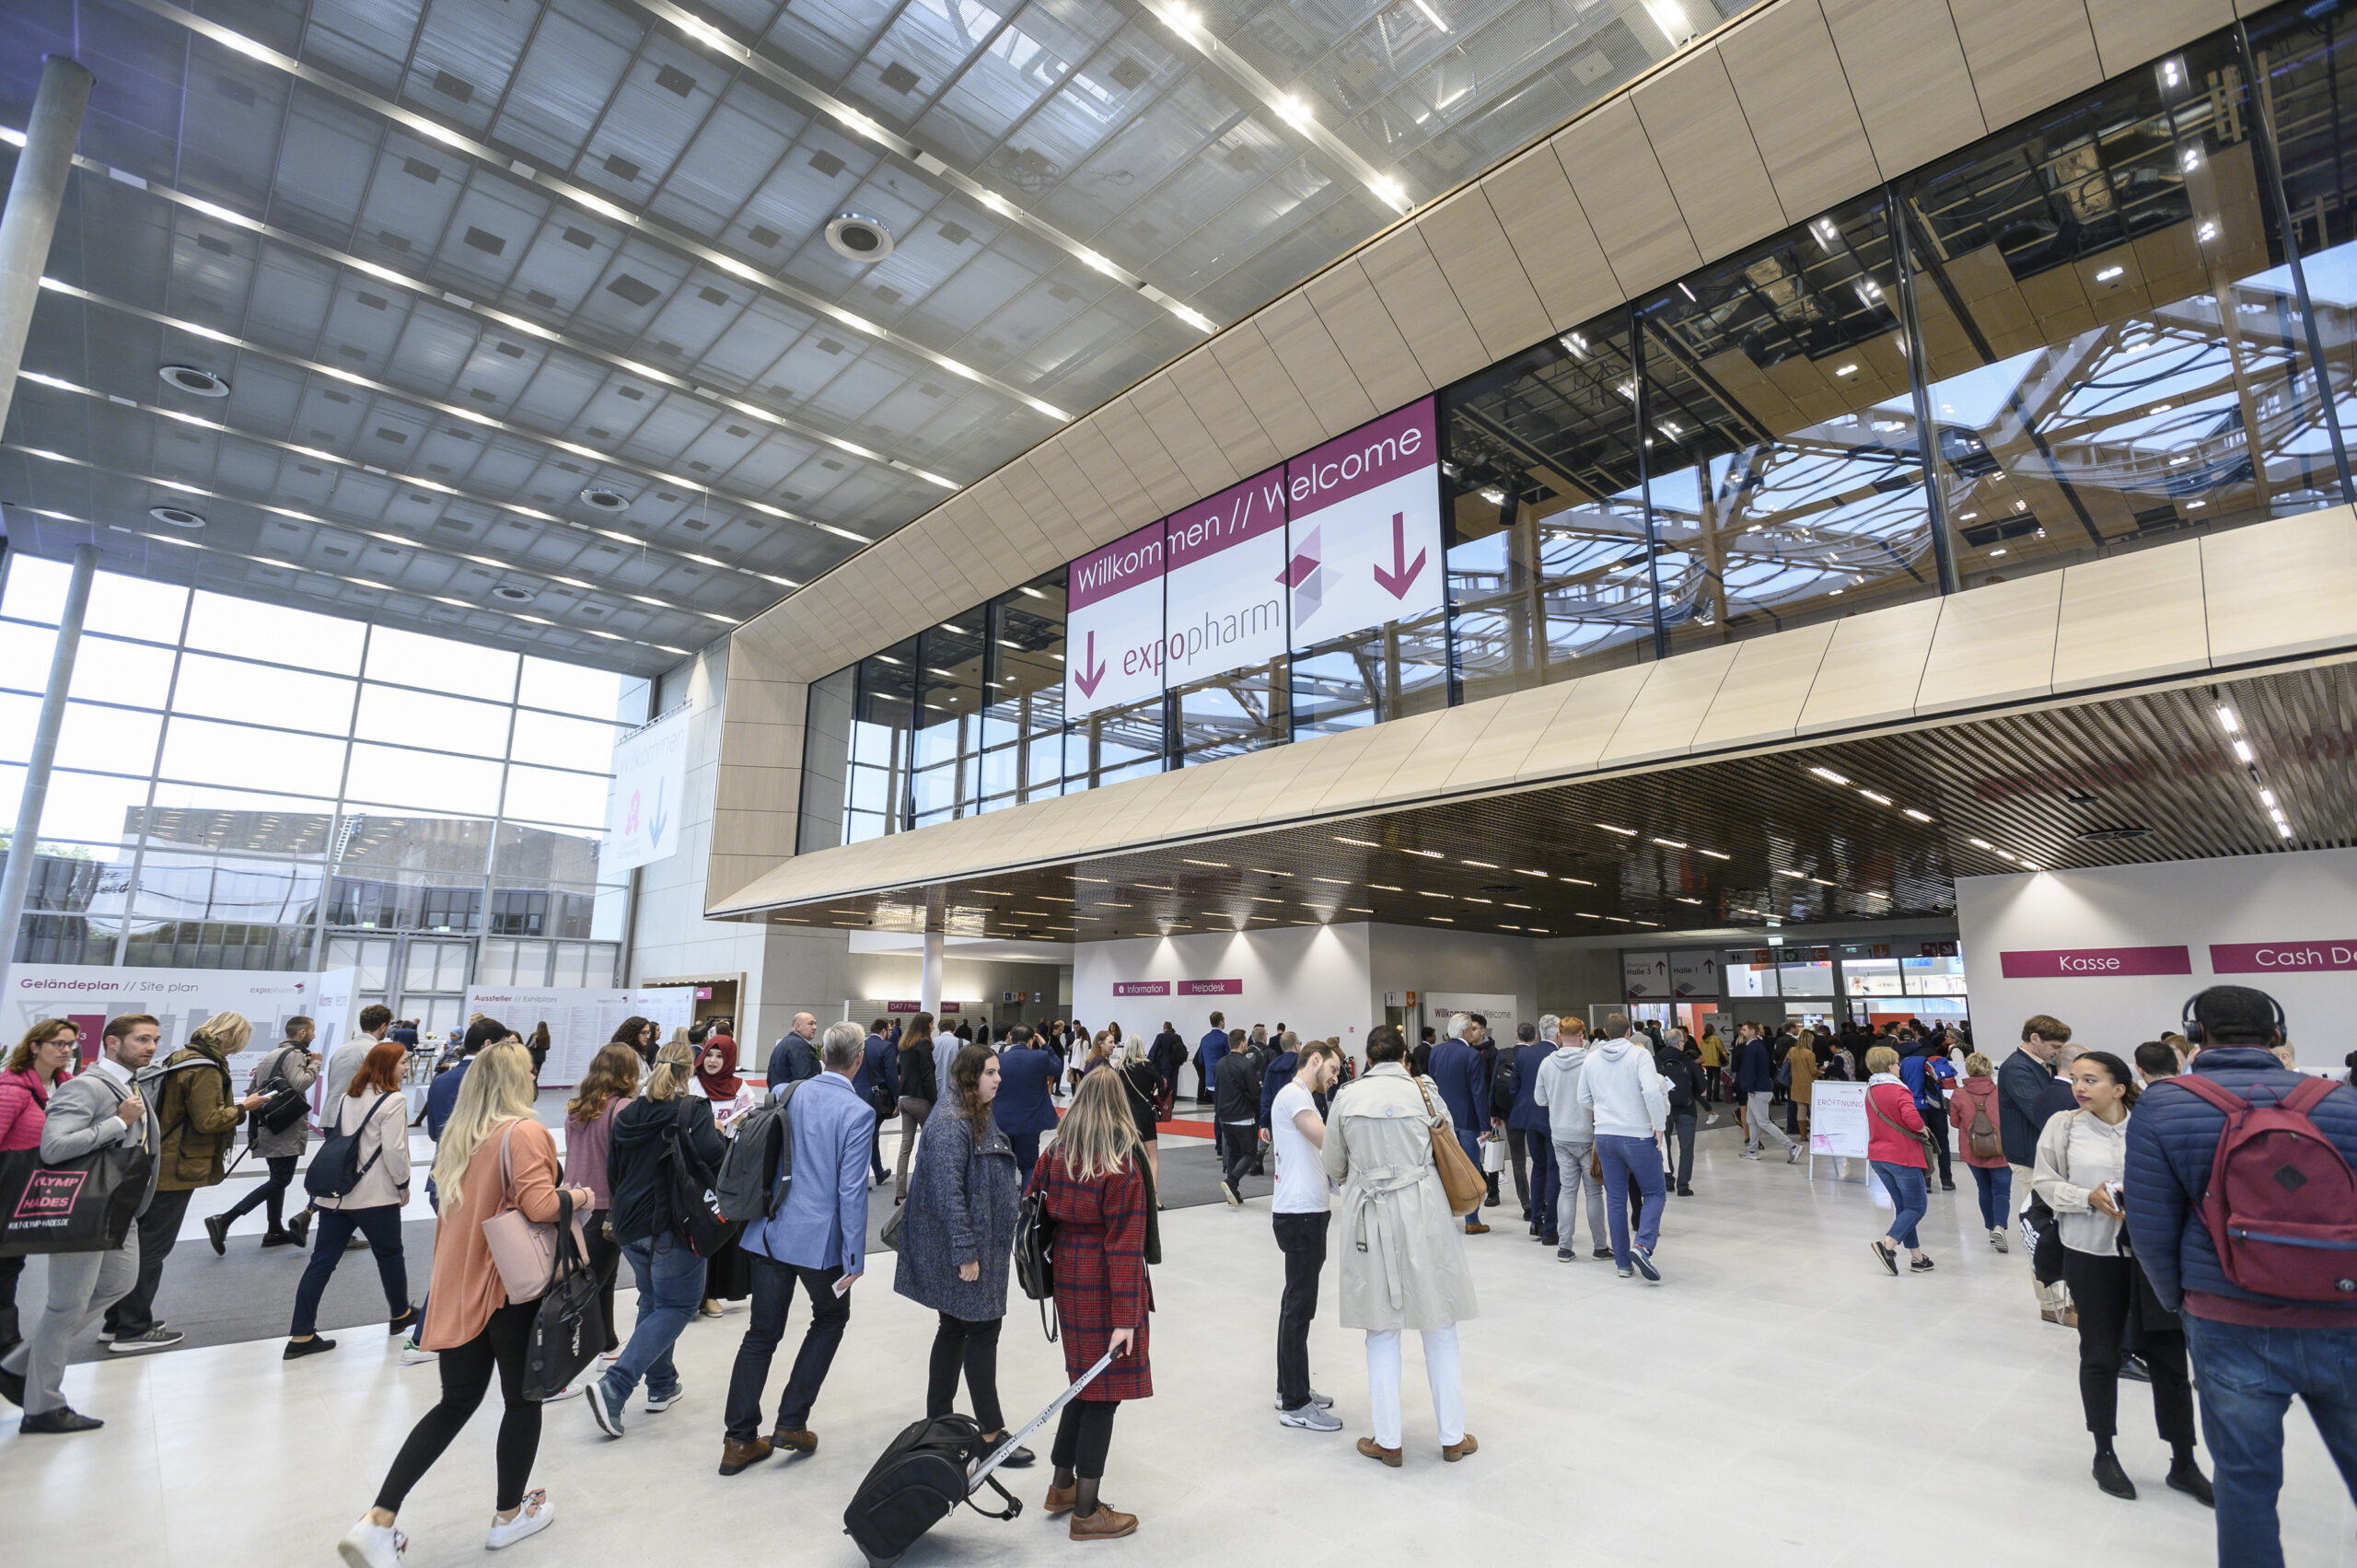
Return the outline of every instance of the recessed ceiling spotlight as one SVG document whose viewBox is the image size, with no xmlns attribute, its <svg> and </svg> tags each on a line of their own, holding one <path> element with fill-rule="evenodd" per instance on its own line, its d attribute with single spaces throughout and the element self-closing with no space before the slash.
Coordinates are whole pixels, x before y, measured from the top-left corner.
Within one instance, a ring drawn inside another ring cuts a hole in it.
<svg viewBox="0 0 2357 1568">
<path fill-rule="evenodd" d="M 618 515 L 627 510 L 633 502 L 630 497 L 611 489 L 601 487 L 589 487 L 579 492 L 579 499 L 585 504 L 599 511 L 611 515 Z"/>
<path fill-rule="evenodd" d="M 167 365 L 159 368 L 158 377 L 168 385 L 181 391 L 206 398 L 226 398 L 231 387 L 226 379 L 214 372 L 195 366 L 181 365 Z"/>
<path fill-rule="evenodd" d="M 846 260 L 864 264 L 877 262 L 888 257 L 894 250 L 894 237 L 881 220 L 856 213 L 847 212 L 839 215 L 829 221 L 824 229 L 825 241 L 830 250 Z"/>
<path fill-rule="evenodd" d="M 503 585 L 493 587 L 491 591 L 493 597 L 511 603 L 524 603 L 532 601 L 535 596 L 531 591 L 513 586 Z"/>
<path fill-rule="evenodd" d="M 174 528 L 192 530 L 200 529 L 206 526 L 206 519 L 202 516 L 184 508 L 168 505 L 158 505 L 149 508 L 149 516 L 156 520 Z"/>
</svg>

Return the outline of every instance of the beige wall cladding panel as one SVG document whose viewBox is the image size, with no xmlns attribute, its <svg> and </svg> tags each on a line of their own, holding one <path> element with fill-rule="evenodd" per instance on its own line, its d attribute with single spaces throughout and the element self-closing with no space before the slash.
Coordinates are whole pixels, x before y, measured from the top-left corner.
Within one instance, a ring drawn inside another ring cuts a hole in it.
<svg viewBox="0 0 2357 1568">
<path fill-rule="evenodd" d="M 1788 221 L 1717 48 L 1697 50 L 1632 90 L 1631 101 L 1694 242 L 1705 260 L 1723 256 L 1785 226 Z"/>
<path fill-rule="evenodd" d="M 1941 602 L 1939 621 L 1915 701 L 1918 714 L 2047 695 L 2052 691 L 2053 655 L 2064 574 L 2049 572 L 1950 596 Z"/>
<path fill-rule="evenodd" d="M 2337 507 L 2209 535 L 2200 540 L 2211 661 L 2218 667 L 2357 645 L 2357 518 L 2349 507 Z"/>
<path fill-rule="evenodd" d="M 979 506 L 992 518 L 1007 546 L 1033 575 L 1061 560 L 1031 510 L 1018 501 L 1008 484 L 1006 472 L 1003 470 L 975 485 L 970 492 Z"/>
<path fill-rule="evenodd" d="M 1318 444 L 1324 435 L 1321 421 L 1270 345 L 1258 322 L 1248 319 L 1213 339 L 1207 346 L 1255 420 L 1281 454 L 1303 450 Z"/>
<path fill-rule="evenodd" d="M 1327 330 L 1347 361 L 1360 385 L 1378 411 L 1389 411 L 1422 396 L 1433 385 L 1355 257 L 1310 280 L 1305 291 Z"/>
<path fill-rule="evenodd" d="M 1573 122 L 1556 136 L 1554 145 L 1623 294 L 1637 295 L 1698 267 L 1702 260 L 1633 105 L 1626 98 L 1608 100 Z"/>
<path fill-rule="evenodd" d="M 2117 75 L 2191 40 L 2230 24 L 2235 18 L 2232 0 L 2085 0 L 2105 76 Z"/>
<path fill-rule="evenodd" d="M 2098 84 L 2104 76 L 2088 16 L 2082 0 L 1948 0 L 1986 123 L 1993 130 Z"/>
<path fill-rule="evenodd" d="M 1251 759 L 1261 765 L 1251 769 L 1238 768 L 1223 820 L 1229 825 L 1254 822 L 1287 796 L 1300 773 L 1315 761 L 1319 741 L 1276 746 L 1252 754 Z"/>
<path fill-rule="evenodd" d="M 1682 653 L 1649 666 L 1646 680 L 1629 714 L 1605 747 L 1598 764 L 1604 768 L 1685 754 L 1740 650 L 1736 644 Z"/>
<path fill-rule="evenodd" d="M 1551 722 L 1573 695 L 1577 679 L 1566 679 L 1493 699 L 1498 716 L 1480 732 L 1479 743 L 1462 749 L 1442 787 L 1445 794 L 1506 784 L 1516 779 Z"/>
<path fill-rule="evenodd" d="M 1118 537 L 1123 530 L 1121 519 L 1075 460 L 1073 452 L 1059 436 L 1043 442 L 1028 455 L 1032 467 L 1093 544 Z"/>
<path fill-rule="evenodd" d="M 1452 776 L 1484 742 L 1484 738 L 1498 721 L 1505 703 L 1493 700 L 1444 710 L 1427 731 L 1390 771 L 1382 786 L 1382 798 L 1387 801 L 1422 799 L 1439 795 L 1448 788 Z"/>
<path fill-rule="evenodd" d="M 1551 331 L 1551 319 L 1481 185 L 1459 192 L 1420 216 L 1416 226 L 1492 361 L 1504 357 L 1538 342 Z"/>
<path fill-rule="evenodd" d="M 769 810 L 714 807 L 712 830 L 715 852 L 734 855 L 769 855 L 782 860 L 793 855 L 796 821 L 794 814 Z"/>
<path fill-rule="evenodd" d="M 1551 143 L 1532 149 L 1486 177 L 1480 183 L 1555 331 L 1574 327 L 1622 300 L 1622 293 Z"/>
<path fill-rule="evenodd" d="M 958 496 L 955 510 L 946 505 L 923 520 L 969 579 L 979 586 L 998 581 L 1003 575 L 1020 571 L 1019 558 L 995 515 L 984 505 L 978 491 L 970 489 Z"/>
<path fill-rule="evenodd" d="M 1940 615 L 1940 601 L 1926 599 L 1853 615 L 1837 622 L 1799 715 L 1797 731 L 1802 734 L 1888 721 L 1911 715 Z"/>
<path fill-rule="evenodd" d="M 1430 386 L 1439 386 L 1474 372 L 1490 361 L 1473 325 L 1420 230 L 1422 226 L 1411 224 L 1385 236 L 1359 255 L 1360 265 L 1413 353 Z"/>
<path fill-rule="evenodd" d="M 1717 47 L 1771 181 L 1783 208 L 1796 222 L 1870 189 L 1881 179 L 1817 0 L 1786 0 L 1756 10 Z"/>
<path fill-rule="evenodd" d="M 1213 354 L 1201 348 L 1177 361 L 1167 369 L 1173 384 L 1210 433 L 1236 471 L 1247 476 L 1272 464 L 1284 455 L 1263 429 Z"/>
<path fill-rule="evenodd" d="M 1796 731 L 1803 709 L 1839 621 L 1822 621 L 1747 640 L 1737 645 L 1737 655 L 1690 741 L 1691 749 L 1701 750 L 1789 737 Z"/>
<path fill-rule="evenodd" d="M 766 727 L 784 726 L 799 729 L 806 720 L 807 684 L 802 681 L 772 680 L 737 676 L 733 667 L 726 690 L 724 734 L 737 725 Z M 735 663 L 735 652 L 732 646 L 730 662 Z"/>
<path fill-rule="evenodd" d="M 1273 302 L 1254 318 L 1273 354 L 1311 411 L 1322 441 L 1381 414 L 1361 386 L 1344 355 L 1304 292 L 1295 290 Z M 1176 505 L 1185 505 L 1197 497 L 1191 494 Z"/>
<path fill-rule="evenodd" d="M 1184 505 L 1197 495 L 1213 493 L 1243 477 L 1165 371 L 1142 383 L 1128 395 L 1164 447 L 1168 450 L 1188 482 L 1190 496 L 1177 505 Z"/>
<path fill-rule="evenodd" d="M 1100 423 L 1092 416 L 1068 426 L 1060 437 L 1061 445 L 1110 507 L 1116 519 L 1126 528 L 1139 527 L 1162 515 L 1139 479 L 1106 436 Z"/>
<path fill-rule="evenodd" d="M 1593 769 L 1652 673 L 1652 665 L 1637 665 L 1583 677 L 1573 682 L 1570 695 L 1541 731 L 1516 775 L 1525 779 L 1552 777 Z"/>
<path fill-rule="evenodd" d="M 1060 498 L 1039 462 L 1045 450 L 1040 447 L 1011 463 L 1006 470 L 1009 490 L 1039 525 L 1057 563 L 1081 554 L 1104 540 L 1093 536 L 1087 517 L 1076 516 Z"/>
<path fill-rule="evenodd" d="M 788 771 L 797 774 L 803 760 L 803 726 L 799 724 L 744 722 L 733 717 L 722 726 L 719 789 L 725 791 L 730 772 L 741 769 Z M 774 794 L 761 802 L 733 801 L 729 804 L 765 804 L 774 807 L 776 800 Z M 729 698 L 732 708 L 737 704 L 739 693 L 733 687 Z"/>
<path fill-rule="evenodd" d="M 1155 513 L 1163 516 L 1193 499 L 1193 487 L 1138 406 L 1133 394 L 1126 394 L 1106 405 L 1091 417 L 1106 438 L 1146 492 Z"/>
<path fill-rule="evenodd" d="M 1887 179 L 1896 177 L 1987 134 L 1955 23 L 1945 0 L 1821 0 L 1822 11 L 1879 168 Z"/>
<path fill-rule="evenodd" d="M 1306 749 L 1310 755 L 1284 789 L 1260 812 L 1256 820 L 1265 824 L 1306 817 L 1318 810 L 1321 799 L 1344 781 L 1371 749 L 1388 749 L 1377 746 L 1384 726 L 1377 725 L 1292 743 L 1292 749 Z"/>
<path fill-rule="evenodd" d="M 958 524 L 980 510 L 970 502 L 935 515 L 948 520 L 950 527 L 936 528 L 910 528 L 901 530 L 909 539 L 907 556 L 934 581 L 938 591 L 946 598 L 932 600 L 926 609 L 929 619 L 964 608 L 998 591 L 993 581 L 996 570 L 972 535 Z"/>
<path fill-rule="evenodd" d="M 1239 820 L 1236 801 L 1242 781 L 1254 772 L 1265 769 L 1287 746 L 1221 759 L 1200 767 L 1189 767 L 1179 772 L 1187 785 L 1167 804 L 1167 816 L 1152 837 L 1167 839 L 1219 830 Z"/>
<path fill-rule="evenodd" d="M 2200 542 L 2187 540 L 2065 567 L 2052 673 L 2054 691 L 2156 678 L 2205 668 L 2210 661 L 2206 624 L 2189 614 L 2154 613 L 2155 606 L 2190 607 L 2203 600 Z"/>
<path fill-rule="evenodd" d="M 733 906 L 775 863 L 767 857 L 714 854 L 707 857 L 703 909 L 714 911 Z"/>
<path fill-rule="evenodd" d="M 1312 808 L 1321 814 L 1358 809 L 1395 797 L 1389 783 L 1402 766 L 1420 753 L 1446 714 L 1466 711 L 1462 709 L 1440 709 L 1409 715 L 1369 728 L 1380 738 L 1379 742 L 1359 755 L 1353 764 L 1315 803 Z"/>
</svg>

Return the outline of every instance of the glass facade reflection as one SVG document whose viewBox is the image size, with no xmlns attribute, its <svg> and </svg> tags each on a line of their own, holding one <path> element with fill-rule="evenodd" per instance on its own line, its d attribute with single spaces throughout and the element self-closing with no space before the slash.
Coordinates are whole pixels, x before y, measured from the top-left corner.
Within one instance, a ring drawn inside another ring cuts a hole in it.
<svg viewBox="0 0 2357 1568">
<path fill-rule="evenodd" d="M 917 714 L 905 644 L 813 687 L 801 848 L 813 848 L 1852 614 L 2351 499 L 2347 433 L 2357 414 L 2357 0 L 2282 6 L 2159 59 L 1442 389 L 1439 403 L 1446 608 L 1062 726 L 1061 571 L 958 619 L 991 624 L 981 664 L 926 661 L 943 706 Z M 914 788 L 900 758 L 920 718 L 919 770 L 944 780 Z M 867 727 L 827 715 L 888 691 Z M 947 715 L 969 703 L 980 676 L 980 735 Z"/>
</svg>

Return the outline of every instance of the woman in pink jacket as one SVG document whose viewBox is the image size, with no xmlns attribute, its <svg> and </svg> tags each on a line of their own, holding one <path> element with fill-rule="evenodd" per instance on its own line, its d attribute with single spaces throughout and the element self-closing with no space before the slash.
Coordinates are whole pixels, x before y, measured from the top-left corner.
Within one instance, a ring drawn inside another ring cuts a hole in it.
<svg viewBox="0 0 2357 1568">
<path fill-rule="evenodd" d="M 78 1055 L 80 1029 L 69 1020 L 54 1018 L 36 1021 L 0 1070 L 0 1152 L 39 1149 L 50 1090 L 65 1076 Z M 24 1266 L 23 1256 L 0 1259 L 0 1353 L 16 1343 L 20 1337 L 16 1302 L 16 1288 Z"/>
<path fill-rule="evenodd" d="M 1866 1091 L 1870 1165 L 1893 1200 L 1895 1214 L 1886 1235 L 1869 1243 L 1878 1260 L 1893 1275 L 1898 1272 L 1897 1251 L 1902 1244 L 1910 1253 L 1910 1272 L 1929 1272 L 1934 1265 L 1919 1245 L 1917 1225 L 1928 1210 L 1926 1154 L 1920 1136 L 1927 1130 L 1911 1091 L 1896 1074 L 1899 1057 L 1892 1048 L 1879 1045 L 1867 1051 L 1866 1063 L 1870 1075 Z"/>
</svg>

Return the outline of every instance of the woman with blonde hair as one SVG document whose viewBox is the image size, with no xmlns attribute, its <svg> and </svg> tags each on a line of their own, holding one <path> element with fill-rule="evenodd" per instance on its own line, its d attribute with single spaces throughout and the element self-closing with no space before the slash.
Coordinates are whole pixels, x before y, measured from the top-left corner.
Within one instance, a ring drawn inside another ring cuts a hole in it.
<svg viewBox="0 0 2357 1568">
<path fill-rule="evenodd" d="M 2002 1141 L 2001 1106 L 1992 1061 L 1982 1052 L 1968 1053 L 1950 1109 L 1958 1151 L 1974 1179 L 1984 1229 L 1991 1249 L 2002 1253 L 2009 1250 L 2008 1237 L 2012 1215 L 2012 1168 L 2005 1157 Z"/>
<path fill-rule="evenodd" d="M 1148 1058 L 1144 1042 L 1132 1039 L 1121 1045 L 1115 1060 L 1117 1075 L 1121 1079 L 1127 1102 L 1146 1157 L 1148 1170 L 1158 1192 L 1159 1178 L 1156 1106 L 1164 1086 L 1162 1075 Z"/>
<path fill-rule="evenodd" d="M 533 1224 L 555 1224 L 568 1198 L 574 1214 L 586 1213 L 596 1195 L 586 1188 L 560 1188 L 554 1138 L 531 1114 L 535 1093 L 528 1052 L 497 1019 L 482 1019 L 466 1031 L 470 1047 L 490 1040 L 472 1059 L 440 1141 L 432 1173 L 440 1202 L 422 1343 L 440 1355 L 441 1400 L 420 1419 L 392 1463 L 372 1508 L 340 1540 L 339 1552 L 350 1568 L 398 1568 L 406 1542 L 393 1526 L 408 1493 L 442 1455 L 477 1410 L 496 1371 L 505 1402 L 495 1447 L 495 1511 L 485 1546 L 502 1549 L 538 1532 L 552 1521 L 552 1505 L 544 1491 L 525 1492 L 540 1434 L 541 1407 L 522 1392 L 537 1299 L 510 1302 L 485 1236 L 483 1224 L 514 1208 Z"/>
<path fill-rule="evenodd" d="M 613 1294 L 621 1254 L 610 1230 L 611 1189 L 609 1179 L 609 1157 L 614 1119 L 637 1091 L 640 1063 L 636 1052 L 627 1046 L 610 1043 L 600 1049 L 566 1107 L 565 1181 L 593 1192 L 592 1211 L 586 1227 L 587 1260 L 598 1283 L 605 1329 L 604 1357 L 608 1364 L 620 1348 L 613 1322 Z"/>
<path fill-rule="evenodd" d="M 1054 1295 L 1068 1378 L 1076 1379 L 1110 1350 L 1116 1359 L 1063 1409 L 1051 1455 L 1054 1471 L 1044 1506 L 1049 1516 L 1071 1513 L 1070 1539 L 1113 1539 L 1135 1532 L 1138 1518 L 1100 1504 L 1099 1491 L 1119 1403 L 1152 1396 L 1148 1318 L 1153 1304 L 1147 1260 L 1152 1244 L 1154 1196 L 1139 1156 L 1140 1143 L 1124 1088 L 1114 1072 L 1084 1074 L 1052 1145 L 1041 1155 L 1030 1177 L 1056 1225 Z"/>
</svg>

